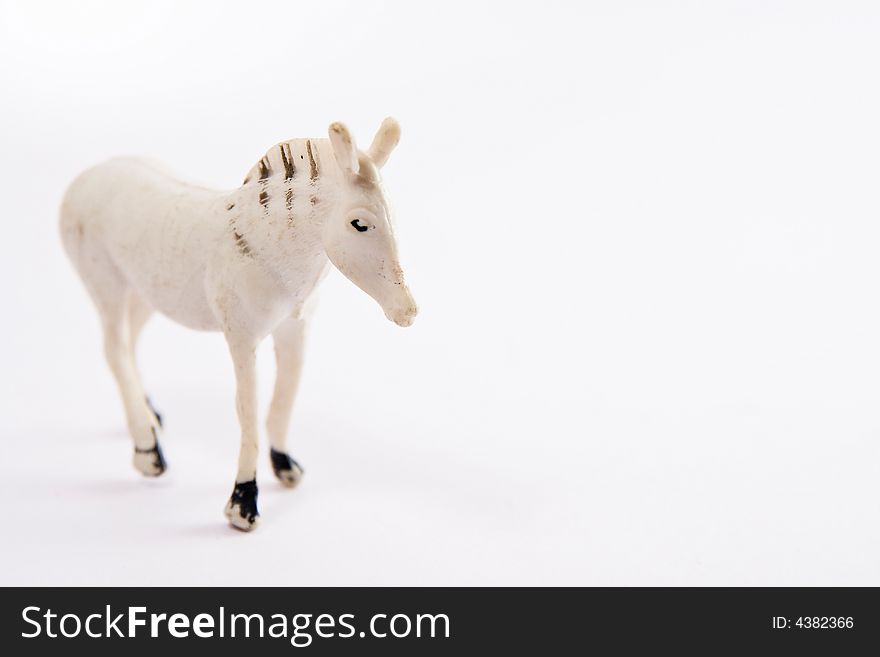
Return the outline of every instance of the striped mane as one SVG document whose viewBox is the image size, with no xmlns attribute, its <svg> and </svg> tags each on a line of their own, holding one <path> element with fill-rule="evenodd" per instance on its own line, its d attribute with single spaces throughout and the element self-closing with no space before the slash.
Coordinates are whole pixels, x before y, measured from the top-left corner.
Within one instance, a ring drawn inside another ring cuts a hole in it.
<svg viewBox="0 0 880 657">
<path fill-rule="evenodd" d="M 290 181 L 302 171 L 306 170 L 312 183 L 318 178 L 318 167 L 316 159 L 317 146 L 312 144 L 312 140 L 295 139 L 279 143 L 271 148 L 247 173 L 242 184 L 246 185 L 254 181 L 265 181 L 276 175 L 283 174 L 286 181 Z"/>
</svg>

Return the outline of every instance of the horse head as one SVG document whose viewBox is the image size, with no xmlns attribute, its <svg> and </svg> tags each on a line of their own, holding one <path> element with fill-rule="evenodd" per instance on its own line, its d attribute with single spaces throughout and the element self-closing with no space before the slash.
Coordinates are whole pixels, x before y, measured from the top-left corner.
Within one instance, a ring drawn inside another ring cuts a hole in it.
<svg viewBox="0 0 880 657">
<path fill-rule="evenodd" d="M 399 141 L 400 129 L 395 119 L 387 118 L 380 127 L 368 151 L 360 152 L 348 130 L 342 123 L 333 123 L 329 128 L 329 138 L 335 158 L 342 172 L 342 178 L 333 212 L 325 219 L 322 235 L 323 246 L 330 262 L 350 280 L 379 303 L 387 318 L 400 326 L 411 326 L 417 313 L 416 303 L 404 279 L 393 228 L 391 211 L 380 176 L 380 170 Z"/>
</svg>

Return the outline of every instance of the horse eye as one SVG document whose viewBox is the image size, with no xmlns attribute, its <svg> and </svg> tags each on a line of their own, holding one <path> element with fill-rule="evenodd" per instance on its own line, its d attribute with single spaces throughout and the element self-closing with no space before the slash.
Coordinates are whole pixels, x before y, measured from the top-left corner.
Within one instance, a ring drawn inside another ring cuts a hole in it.
<svg viewBox="0 0 880 657">
<path fill-rule="evenodd" d="M 360 232 L 364 232 L 368 230 L 368 226 L 364 226 L 360 224 L 360 220 L 359 219 L 355 219 L 350 222 L 353 227 L 358 231 Z"/>
</svg>

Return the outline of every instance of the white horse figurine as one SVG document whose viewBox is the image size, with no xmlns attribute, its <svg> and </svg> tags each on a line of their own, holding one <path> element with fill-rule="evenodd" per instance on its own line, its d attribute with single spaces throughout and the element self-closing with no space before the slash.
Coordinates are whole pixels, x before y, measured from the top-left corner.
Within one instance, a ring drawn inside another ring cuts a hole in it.
<svg viewBox="0 0 880 657">
<path fill-rule="evenodd" d="M 286 450 L 287 429 L 302 366 L 304 336 L 317 286 L 331 264 L 379 303 L 388 319 L 401 326 L 411 325 L 418 311 L 399 262 L 389 206 L 379 173 L 399 139 L 399 125 L 390 117 L 383 122 L 367 152 L 359 151 L 344 124 L 332 123 L 328 139 L 295 139 L 277 144 L 249 171 L 242 186 L 226 193 L 187 184 L 141 159 L 114 159 L 86 171 L 72 183 L 62 202 L 60 227 L 64 245 L 98 310 L 103 328 L 105 354 L 120 391 L 134 445 L 134 466 L 146 476 L 159 476 L 166 468 L 158 437 L 162 423 L 145 394 L 135 361 L 135 347 L 140 331 L 154 310 L 187 327 L 224 333 L 235 369 L 241 447 L 234 490 L 224 512 L 236 529 L 251 530 L 258 519 L 256 474 L 258 439 L 255 369 L 255 350 L 265 336 L 273 335 L 278 373 L 267 421 L 273 470 L 284 486 L 295 486 L 304 472 Z"/>
</svg>

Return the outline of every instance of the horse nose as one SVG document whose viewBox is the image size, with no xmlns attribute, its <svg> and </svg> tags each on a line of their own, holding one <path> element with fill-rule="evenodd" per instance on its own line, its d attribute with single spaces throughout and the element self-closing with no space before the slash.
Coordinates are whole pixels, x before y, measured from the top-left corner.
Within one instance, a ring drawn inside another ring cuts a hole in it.
<svg viewBox="0 0 880 657">
<path fill-rule="evenodd" d="M 418 313 L 418 307 L 414 304 L 408 308 L 401 314 L 402 320 L 398 323 L 402 326 L 408 326 L 412 325 Z"/>
<path fill-rule="evenodd" d="M 408 289 L 405 289 L 405 294 L 403 299 L 394 310 L 393 313 L 389 313 L 389 318 L 398 325 L 403 327 L 407 327 L 412 325 L 418 313 L 418 307 L 412 295 Z"/>
</svg>

